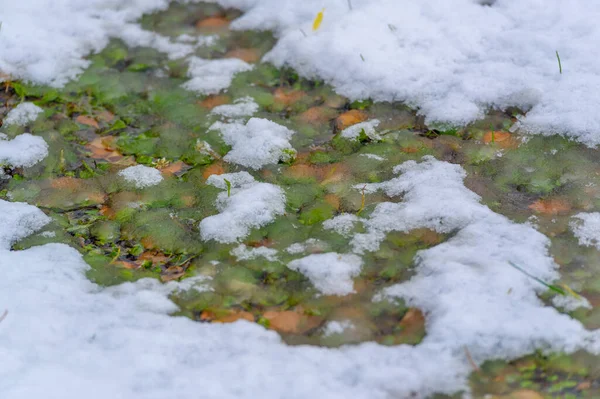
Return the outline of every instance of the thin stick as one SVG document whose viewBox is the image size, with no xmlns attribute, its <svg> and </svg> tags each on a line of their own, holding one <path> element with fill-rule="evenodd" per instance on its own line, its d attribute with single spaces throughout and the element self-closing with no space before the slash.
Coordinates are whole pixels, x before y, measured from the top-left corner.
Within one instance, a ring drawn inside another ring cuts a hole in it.
<svg viewBox="0 0 600 399">
<path fill-rule="evenodd" d="M 366 186 L 367 185 L 363 186 L 362 191 L 361 189 L 362 195 L 361 202 L 361 206 L 357 213 L 358 216 L 360 216 L 360 213 L 364 210 L 365 204 L 365 192 Z"/>
<path fill-rule="evenodd" d="M 5 319 L 8 314 L 8 310 L 5 310 L 3 314 L 0 317 L 0 322 L 1 322 Z"/>
<path fill-rule="evenodd" d="M 300 28 L 300 30 L 299 28 L 300 32 L 305 36 L 303 37 L 307 37 L 307 35 L 304 31 L 304 30 Z"/>
<path fill-rule="evenodd" d="M 347 0 L 348 4 L 350 10 L 352 11 L 353 9 L 352 5 L 351 0 Z"/>
<path fill-rule="evenodd" d="M 469 350 L 468 350 L 467 346 L 464 346 L 464 349 L 467 359 L 469 362 L 472 368 L 478 373 L 481 371 L 480 369 L 474 361 L 471 355 Z"/>
<path fill-rule="evenodd" d="M 558 52 L 556 49 L 556 56 L 558 61 L 559 69 L 560 74 L 562 74 L 562 67 L 560 57 Z"/>
</svg>

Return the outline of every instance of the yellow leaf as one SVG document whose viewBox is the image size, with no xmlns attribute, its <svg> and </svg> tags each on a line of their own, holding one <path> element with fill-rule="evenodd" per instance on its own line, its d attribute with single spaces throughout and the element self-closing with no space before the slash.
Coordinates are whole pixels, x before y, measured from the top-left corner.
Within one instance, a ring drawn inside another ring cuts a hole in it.
<svg viewBox="0 0 600 399">
<path fill-rule="evenodd" d="M 323 19 L 323 15 L 325 8 L 323 8 L 317 15 L 314 20 L 312 28 L 314 32 L 315 31 L 319 28 L 321 24 Z"/>
</svg>

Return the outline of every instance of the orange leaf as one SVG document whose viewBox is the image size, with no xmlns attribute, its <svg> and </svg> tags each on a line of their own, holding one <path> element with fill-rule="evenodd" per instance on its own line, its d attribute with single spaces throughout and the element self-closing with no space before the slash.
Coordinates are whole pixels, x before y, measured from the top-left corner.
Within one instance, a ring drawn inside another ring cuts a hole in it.
<svg viewBox="0 0 600 399">
<path fill-rule="evenodd" d="M 541 200 L 536 201 L 529 206 L 529 209 L 542 214 L 553 215 L 569 211 L 571 208 L 570 204 L 566 201 L 561 199 L 551 199 L 545 200 L 539 199 Z"/>
<path fill-rule="evenodd" d="M 84 115 L 80 115 L 75 119 L 77 123 L 78 123 L 99 129 L 99 125 L 95 119 L 89 116 Z"/>
<path fill-rule="evenodd" d="M 292 311 L 267 311 L 262 316 L 270 322 L 269 327 L 279 332 L 286 333 L 301 334 L 313 328 L 317 327 L 320 323 L 320 318 L 313 316 L 308 316 Z"/>
<path fill-rule="evenodd" d="M 255 48 L 241 48 L 237 49 L 231 50 L 225 54 L 225 58 L 235 58 L 239 59 L 248 63 L 255 63 L 259 61 L 261 57 L 260 51 Z"/>
<path fill-rule="evenodd" d="M 348 127 L 361 122 L 367 120 L 368 116 L 365 112 L 358 110 L 350 110 L 338 116 L 336 120 L 336 126 L 338 130 L 342 130 Z"/>
<path fill-rule="evenodd" d="M 217 106 L 227 104 L 231 102 L 231 100 L 229 96 L 225 95 L 210 95 L 203 100 L 199 102 L 199 105 L 205 108 L 210 110 Z"/>
<path fill-rule="evenodd" d="M 233 311 L 233 312 L 225 316 L 221 317 L 215 319 L 214 322 L 223 323 L 231 323 L 241 319 L 253 322 L 254 321 L 254 317 L 251 313 L 244 311 Z"/>
<path fill-rule="evenodd" d="M 185 274 L 185 270 L 183 267 L 179 266 L 172 266 L 161 272 L 160 278 L 162 282 L 166 282 L 179 279 L 180 278 Z"/>
<path fill-rule="evenodd" d="M 225 28 L 229 27 L 230 21 L 225 18 L 221 17 L 211 17 L 198 21 L 196 24 L 196 28 L 206 30 L 211 30 Z"/>
<path fill-rule="evenodd" d="M 208 177 L 214 174 L 215 175 L 220 175 L 225 173 L 225 169 L 221 163 L 217 162 L 210 165 L 206 167 L 202 174 L 204 179 L 208 179 Z"/>
<path fill-rule="evenodd" d="M 283 104 L 284 106 L 288 106 L 295 103 L 306 95 L 305 91 L 293 90 L 285 90 L 281 88 L 277 88 L 273 93 L 274 97 L 274 101 L 277 103 Z"/>
</svg>

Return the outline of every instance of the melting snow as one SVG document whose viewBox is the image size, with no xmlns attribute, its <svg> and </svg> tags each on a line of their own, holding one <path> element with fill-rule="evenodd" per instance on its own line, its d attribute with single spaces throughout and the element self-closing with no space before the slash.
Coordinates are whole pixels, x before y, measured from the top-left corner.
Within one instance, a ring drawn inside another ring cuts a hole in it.
<svg viewBox="0 0 600 399">
<path fill-rule="evenodd" d="M 43 159 L 48 155 L 48 146 L 43 138 L 26 133 L 19 135 L 12 140 L 8 140 L 6 135 L 0 133 L 0 163 L 9 165 L 15 167 L 28 167 L 32 166 Z"/>
<path fill-rule="evenodd" d="M 188 74 L 191 79 L 183 85 L 186 89 L 198 92 L 202 94 L 215 94 L 229 87 L 234 76 L 237 73 L 251 70 L 252 66 L 244 61 L 234 58 L 226 59 L 209 60 L 191 56 L 190 60 Z"/>
<path fill-rule="evenodd" d="M 25 125 L 30 122 L 35 121 L 40 113 L 43 113 L 43 109 L 30 102 L 22 102 L 8 113 L 4 119 L 3 124 L 7 126 L 10 125 Z"/>
<path fill-rule="evenodd" d="M 265 165 L 270 164 L 275 164 L 280 161 L 288 161 L 294 157 L 296 152 L 291 146 L 289 141 L 294 133 L 293 131 L 287 128 L 269 120 L 260 118 L 251 118 L 245 125 L 240 123 L 230 123 L 216 122 L 209 128 L 221 132 L 224 141 L 233 147 L 230 152 L 225 155 L 224 160 L 254 169 L 259 169 Z"/>
<path fill-rule="evenodd" d="M 296 270 L 307 276 L 316 288 L 321 292 L 327 295 L 346 295 L 354 292 L 352 278 L 359 274 L 362 266 L 362 260 L 359 256 L 352 254 L 341 254 L 333 253 L 315 254 L 291 261 L 287 266 L 291 269 Z"/>
<path fill-rule="evenodd" d="M 245 244 L 241 244 L 235 248 L 231 251 L 231 255 L 235 256 L 239 260 L 248 260 L 255 259 L 259 257 L 263 257 L 269 261 L 277 261 L 277 250 L 263 246 L 254 248 L 248 248 Z"/>
<path fill-rule="evenodd" d="M 153 186 L 159 184 L 163 179 L 162 175 L 158 170 L 154 168 L 141 165 L 136 165 L 124 169 L 119 172 L 118 175 L 123 177 L 128 183 L 132 183 L 137 188 L 144 188 Z"/>
<path fill-rule="evenodd" d="M 589 246 L 594 246 L 600 250 L 600 213 L 596 212 L 592 213 L 580 213 L 574 216 L 571 225 L 572 230 L 574 234 L 578 239 L 580 245 Z"/>
<path fill-rule="evenodd" d="M 367 121 L 358 123 L 351 126 L 345 129 L 341 132 L 341 136 L 348 139 L 359 139 L 361 133 L 363 133 L 372 140 L 380 140 L 381 138 L 375 129 L 380 124 L 380 120 L 375 119 Z"/>
<path fill-rule="evenodd" d="M 210 176 L 206 183 L 226 190 L 225 178 L 231 183 L 230 195 L 225 191 L 219 193 L 216 204 L 220 212 L 219 214 L 204 218 L 199 224 L 202 240 L 215 240 L 222 243 L 233 243 L 248 235 L 251 229 L 263 226 L 273 221 L 275 217 L 284 213 L 285 209 L 285 197 L 282 189 L 272 184 L 256 182 L 252 176 L 246 172 L 235 173 Z"/>
<path fill-rule="evenodd" d="M 251 97 L 244 97 L 236 100 L 233 104 L 229 104 L 221 105 L 214 107 L 211 111 L 211 113 L 223 116 L 229 118 L 238 118 L 252 115 L 258 111 L 258 106 Z"/>
</svg>

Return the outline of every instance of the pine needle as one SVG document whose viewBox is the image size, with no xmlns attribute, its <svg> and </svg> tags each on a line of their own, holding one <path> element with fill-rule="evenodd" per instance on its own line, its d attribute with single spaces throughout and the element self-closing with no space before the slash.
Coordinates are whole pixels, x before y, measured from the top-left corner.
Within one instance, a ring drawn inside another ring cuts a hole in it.
<svg viewBox="0 0 600 399">
<path fill-rule="evenodd" d="M 555 285 L 549 284 L 538 278 L 538 277 L 534 276 L 518 266 L 512 262 L 509 261 L 509 264 L 526 275 L 531 278 L 550 289 L 551 290 L 561 295 L 565 296 L 568 294 L 563 289 Z"/>
<path fill-rule="evenodd" d="M 559 69 L 559 73 L 562 74 L 562 69 L 561 60 L 558 52 L 556 49 L 556 56 L 558 61 Z"/>
<path fill-rule="evenodd" d="M 230 197 L 231 189 L 231 182 L 229 180 L 225 179 L 223 179 L 227 187 L 227 196 Z"/>
</svg>

